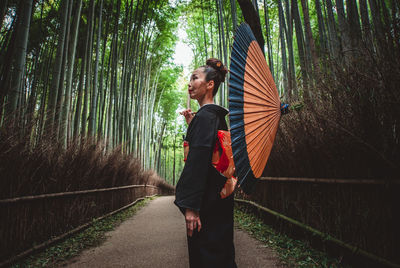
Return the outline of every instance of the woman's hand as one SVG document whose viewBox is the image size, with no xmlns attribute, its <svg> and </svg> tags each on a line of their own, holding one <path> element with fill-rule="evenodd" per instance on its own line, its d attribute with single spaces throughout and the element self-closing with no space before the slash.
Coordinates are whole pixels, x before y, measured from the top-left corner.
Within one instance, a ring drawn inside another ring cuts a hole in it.
<svg viewBox="0 0 400 268">
<path fill-rule="evenodd" d="M 188 123 L 189 125 L 192 120 L 194 116 L 194 113 L 190 110 L 192 109 L 187 109 L 181 112 L 179 113 L 184 116 L 187 123 L 187 125 Z"/>
<path fill-rule="evenodd" d="M 199 233 L 201 229 L 201 223 L 199 213 L 200 212 L 196 211 L 190 209 L 186 209 L 185 213 L 185 217 L 187 230 L 187 234 L 190 238 L 192 236 L 194 229 L 195 231 L 196 227 Z"/>
</svg>

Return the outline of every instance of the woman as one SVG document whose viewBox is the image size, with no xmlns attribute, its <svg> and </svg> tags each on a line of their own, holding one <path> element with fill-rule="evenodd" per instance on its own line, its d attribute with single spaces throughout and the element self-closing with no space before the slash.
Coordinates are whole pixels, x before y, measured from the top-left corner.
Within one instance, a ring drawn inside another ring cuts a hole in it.
<svg viewBox="0 0 400 268">
<path fill-rule="evenodd" d="M 185 216 L 187 230 L 190 267 L 225 268 L 236 267 L 233 239 L 233 195 L 222 200 L 219 193 L 227 180 L 211 165 L 211 159 L 217 136 L 217 130 L 228 130 L 225 118 L 228 112 L 225 108 L 214 104 L 213 99 L 218 90 L 220 84 L 224 81 L 227 70 L 220 60 L 212 58 L 207 60 L 206 65 L 198 68 L 192 73 L 188 87 L 190 97 L 198 101 L 200 108 L 194 116 L 190 109 L 181 112 L 189 125 L 185 139 L 189 144 L 190 148 L 184 168 L 176 187 L 176 198 L 175 203 Z"/>
</svg>

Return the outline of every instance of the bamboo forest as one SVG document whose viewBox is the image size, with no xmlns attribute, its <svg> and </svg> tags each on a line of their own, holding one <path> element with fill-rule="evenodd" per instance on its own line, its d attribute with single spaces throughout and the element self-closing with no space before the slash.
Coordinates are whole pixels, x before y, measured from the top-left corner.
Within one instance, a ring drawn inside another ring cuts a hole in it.
<svg viewBox="0 0 400 268">
<path fill-rule="evenodd" d="M 251 194 L 243 192 L 239 184 L 234 193 L 236 264 L 240 267 L 400 267 L 400 221 L 397 215 L 400 196 L 400 0 L 0 0 L 0 207 L 0 267 L 53 267 L 60 266 L 93 267 L 189 267 L 186 245 L 185 218 L 173 204 L 176 186 L 185 167 L 183 143 L 189 126 L 181 112 L 189 108 L 196 114 L 201 106 L 188 93 L 191 74 L 210 58 L 219 58 L 229 71 L 214 98 L 214 102 L 232 112 L 231 78 L 236 74 L 229 68 L 236 63 L 234 43 L 242 40 L 234 34 L 244 23 L 249 26 L 268 66 L 281 104 L 288 104 L 288 113 L 281 116 L 275 137 L 268 141 L 272 146 L 267 163 Z M 83 249 L 102 246 L 105 234 L 93 234 L 102 228 L 119 231 L 129 220 L 133 233 L 146 233 L 147 237 L 135 236 L 128 239 L 133 252 L 148 252 L 115 256 L 119 242 L 114 243 L 114 253 L 103 253 L 108 259 L 85 263 Z M 148 213 L 159 216 L 140 225 L 140 217 L 163 199 L 170 208 Z M 182 224 L 184 255 L 177 254 L 175 226 L 168 217 Z M 152 251 L 140 243 L 151 242 Z M 231 125 L 229 114 L 225 120 Z"/>
</svg>

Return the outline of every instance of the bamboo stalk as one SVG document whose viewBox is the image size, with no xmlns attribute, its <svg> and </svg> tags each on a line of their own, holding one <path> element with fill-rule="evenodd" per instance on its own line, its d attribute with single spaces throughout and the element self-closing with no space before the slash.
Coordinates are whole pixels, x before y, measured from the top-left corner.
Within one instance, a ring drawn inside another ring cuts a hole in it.
<svg viewBox="0 0 400 268">
<path fill-rule="evenodd" d="M 136 188 L 145 187 L 154 188 L 158 188 L 157 186 L 149 185 L 127 185 L 129 186 L 125 186 L 106 188 L 87 190 L 77 191 L 65 192 L 46 194 L 30 196 L 25 196 L 6 199 L 0 200 L 0 204 L 16 203 L 19 202 L 24 201 L 28 201 L 42 199 L 58 197 L 61 197 L 85 194 L 102 192 L 120 190 L 125 189 Z"/>
<path fill-rule="evenodd" d="M 115 214 L 121 211 L 134 205 L 138 202 L 143 200 L 146 198 L 148 198 L 156 196 L 158 194 L 154 194 L 156 195 L 147 196 L 140 198 L 137 199 L 131 203 L 127 205 L 109 213 L 95 219 L 87 223 L 77 227 L 65 233 L 54 238 L 50 239 L 23 252 L 1 263 L 0 262 L 0 267 L 4 267 L 13 263 L 31 254 L 36 251 L 43 249 L 49 246 L 74 234 L 90 226 L 96 222 L 103 219 Z"/>
<path fill-rule="evenodd" d="M 278 177 L 262 177 L 258 180 L 265 181 L 277 181 L 298 182 L 323 183 L 342 184 L 400 184 L 400 180 L 384 180 L 362 179 L 332 179 L 326 178 L 328 179 L 322 178 L 298 178 Z"/>
<path fill-rule="evenodd" d="M 279 213 L 268 208 L 262 206 L 252 201 L 240 199 L 235 199 L 235 201 L 241 203 L 245 203 L 253 206 L 261 210 L 284 220 L 289 222 L 318 236 L 322 238 L 323 241 L 329 241 L 334 243 L 344 248 L 350 250 L 354 254 L 358 254 L 375 261 L 390 267 L 400 267 L 400 265 L 391 262 L 385 259 L 375 255 L 357 247 L 344 242 L 338 239 L 311 227 L 296 220 Z"/>
</svg>

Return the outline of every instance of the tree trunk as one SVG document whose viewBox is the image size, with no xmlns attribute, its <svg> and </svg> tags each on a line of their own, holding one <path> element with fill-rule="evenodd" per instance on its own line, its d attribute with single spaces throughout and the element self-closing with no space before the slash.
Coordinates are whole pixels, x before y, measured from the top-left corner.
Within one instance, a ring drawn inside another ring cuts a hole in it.
<svg viewBox="0 0 400 268">
<path fill-rule="evenodd" d="M 0 57 L 1 62 L 5 62 L 13 64 L 14 57 L 15 41 L 18 30 L 15 28 L 18 28 L 17 24 L 19 23 L 17 18 L 14 16 L 11 23 L 10 28 L 7 33 L 3 40 L 3 43 L 0 48 L 0 53 L 1 59 Z M 7 110 L 4 112 L 4 105 L 8 104 L 3 102 L 5 102 L 5 97 L 9 94 L 11 89 L 10 86 L 13 68 L 10 68 L 10 64 L 2 64 L 0 71 L 0 124 L 2 124 L 3 117 L 3 113 L 7 114 Z"/>
<path fill-rule="evenodd" d="M 227 49 L 225 39 L 224 23 L 223 16 L 223 11 L 222 0 L 218 0 L 218 4 L 219 10 L 218 14 L 219 16 L 219 22 L 221 35 L 220 35 L 222 40 L 223 58 L 224 64 L 227 64 Z M 225 86 L 224 88 L 225 82 L 220 89 L 221 99 L 221 104 L 222 106 L 226 106 L 225 101 L 225 96 L 224 92 Z"/>
<path fill-rule="evenodd" d="M 374 32 L 375 38 L 378 44 L 378 51 L 380 56 L 382 56 L 386 54 L 388 50 L 386 39 L 383 33 L 384 33 L 380 11 L 378 6 L 376 0 L 368 0 L 373 21 L 374 27 Z"/>
<path fill-rule="evenodd" d="M 360 21 L 356 0 L 346 0 L 347 18 L 347 19 L 349 26 L 349 33 L 351 44 L 352 52 L 352 56 L 355 57 L 359 57 L 358 52 L 362 38 L 361 35 L 361 30 Z"/>
<path fill-rule="evenodd" d="M 392 22 L 394 34 L 394 40 L 397 40 L 397 42 L 394 42 L 396 47 L 395 48 L 397 52 L 397 58 L 399 58 L 400 56 L 400 41 L 399 43 L 400 37 L 400 28 L 399 13 L 400 3 L 397 1 L 399 0 L 393 0 L 391 1 L 392 9 Z"/>
<path fill-rule="evenodd" d="M 92 55 L 93 43 L 94 23 L 94 19 L 95 5 L 94 0 L 90 0 L 89 9 L 89 16 L 87 36 L 86 53 L 86 61 L 87 59 L 86 69 L 84 93 L 84 100 L 82 113 L 81 124 L 81 134 L 83 138 L 90 134 L 86 132 L 89 120 L 88 115 L 88 107 L 90 110 L 93 104 L 91 101 L 89 108 L 89 98 L 92 92 Z"/>
<path fill-rule="evenodd" d="M 105 129 L 104 125 L 105 125 L 104 121 L 106 106 L 105 108 L 106 92 L 108 83 L 108 79 L 106 79 L 105 87 L 103 90 L 104 70 L 106 67 L 105 63 L 106 45 L 108 40 L 109 28 L 107 24 L 106 26 L 106 30 L 105 34 L 102 39 L 103 39 L 102 58 L 102 63 L 100 76 L 99 87 L 100 97 L 99 106 L 100 104 L 99 111 L 99 123 L 98 130 L 97 134 L 98 138 L 103 137 L 105 136 L 104 129 Z M 110 67 L 110 58 L 108 58 L 107 66 L 107 70 L 106 77 L 108 78 L 109 71 Z M 105 21 L 107 22 L 108 20 L 108 15 Z"/>
<path fill-rule="evenodd" d="M 23 79 L 26 67 L 26 54 L 30 24 L 32 9 L 32 1 L 27 1 L 21 0 L 18 9 L 18 25 L 16 31 L 15 48 L 13 56 L 12 67 L 12 77 L 10 85 L 10 90 L 8 90 L 8 101 L 6 105 L 6 116 L 8 116 L 8 119 L 13 119 L 15 114 L 14 113 L 16 110 L 19 96 L 23 83 Z"/>
<path fill-rule="evenodd" d="M 290 96 L 289 95 L 290 100 L 293 97 L 297 98 L 296 82 L 295 77 L 295 65 L 294 61 L 293 40 L 293 22 L 292 13 L 289 6 L 289 1 L 287 0 L 285 3 L 286 22 L 287 22 L 285 27 L 286 31 L 285 30 L 288 49 L 288 58 L 289 62 L 288 75 L 288 84 Z"/>
<path fill-rule="evenodd" d="M 61 132 L 60 139 L 64 142 L 64 146 L 68 144 L 68 127 L 69 122 L 68 118 L 70 118 L 71 94 L 73 81 L 72 81 L 75 64 L 75 59 L 76 49 L 78 37 L 80 20 L 81 18 L 82 0 L 79 0 L 75 9 L 74 19 L 72 24 L 71 37 L 69 49 L 68 69 L 67 74 L 66 80 L 65 99 L 63 106 L 61 122 Z"/>
<path fill-rule="evenodd" d="M 79 83 L 77 93 L 77 98 L 75 112 L 73 135 L 74 138 L 77 138 L 80 132 L 80 122 L 82 107 L 83 89 L 84 85 L 84 81 L 86 65 L 86 56 L 83 56 L 81 62 L 81 67 Z"/>
<path fill-rule="evenodd" d="M 92 96 L 90 113 L 89 118 L 89 124 L 88 133 L 90 136 L 94 136 L 95 132 L 97 115 L 97 106 L 98 84 L 98 73 L 100 50 L 100 41 L 102 25 L 102 16 L 103 4 L 103 0 L 100 0 L 100 3 L 98 19 L 98 28 L 96 46 L 96 56 L 94 70 L 93 89 Z"/>
<path fill-rule="evenodd" d="M 348 22 L 347 22 L 345 13 L 343 0 L 336 0 L 337 15 L 338 19 L 338 23 L 340 35 L 342 50 L 342 54 L 346 64 L 349 65 L 351 61 L 352 57 L 352 50 L 350 41 L 349 26 Z"/>
<path fill-rule="evenodd" d="M 46 45 L 42 46 L 40 46 L 39 52 L 37 56 L 35 57 L 34 68 L 33 66 L 34 73 L 31 78 L 28 79 L 32 80 L 31 91 L 28 98 L 28 104 L 27 111 L 25 115 L 26 119 L 26 123 L 29 128 L 33 128 L 33 125 L 34 113 L 37 102 L 38 91 L 38 87 L 39 81 L 40 81 L 44 70 L 44 66 L 43 61 L 44 55 L 48 55 L 48 50 L 50 46 Z"/>
<path fill-rule="evenodd" d="M 288 87 L 288 83 L 287 72 L 288 74 L 287 65 L 287 60 L 286 47 L 284 34 L 285 30 L 285 22 L 281 0 L 278 0 L 278 6 L 279 26 L 279 31 L 281 46 L 282 65 L 283 81 L 283 89 L 287 100 L 291 95 L 290 88 Z"/>
<path fill-rule="evenodd" d="M 202 20 L 203 31 L 204 45 L 204 49 L 206 57 L 206 59 L 208 58 L 207 43 L 206 35 L 205 24 L 204 11 L 203 4 L 203 0 L 201 0 L 201 4 Z"/>
<path fill-rule="evenodd" d="M 315 0 L 315 5 L 318 21 L 318 25 L 320 44 L 320 49 L 323 55 L 327 53 L 327 42 L 325 26 L 323 17 L 322 13 L 320 0 Z"/>
<path fill-rule="evenodd" d="M 172 184 L 174 187 L 176 180 L 176 152 L 176 135 L 177 137 L 176 132 L 174 136 L 173 151 L 173 179 Z"/>
<path fill-rule="evenodd" d="M 232 19 L 233 30 L 235 31 L 237 27 L 237 17 L 236 4 L 236 0 L 230 0 L 231 9 Z"/>
<path fill-rule="evenodd" d="M 268 7 L 266 3 L 266 0 L 264 0 L 264 7 L 266 31 L 267 44 L 268 58 L 269 67 L 274 79 L 275 79 L 274 70 L 274 66 L 272 49 L 271 34 L 270 30 L 269 17 Z"/>
<path fill-rule="evenodd" d="M 48 117 L 46 120 L 46 124 L 45 128 L 49 135 L 52 135 L 55 125 L 55 113 L 58 95 L 58 90 L 60 83 L 60 78 L 62 67 L 64 53 L 65 39 L 66 31 L 67 27 L 67 23 L 69 0 L 65 0 L 60 2 L 59 12 L 60 14 L 60 25 L 58 42 L 56 56 L 54 65 L 53 70 L 52 81 L 51 86 L 49 90 L 49 99 L 47 109 L 47 113 Z"/>
<path fill-rule="evenodd" d="M 292 0 L 292 10 L 295 27 L 298 52 L 300 65 L 302 76 L 303 86 L 303 90 L 305 94 L 305 97 L 307 97 L 308 89 L 308 78 L 309 70 L 306 58 L 306 55 L 304 45 L 304 36 L 303 29 L 301 21 L 300 16 L 297 0 Z"/>
<path fill-rule="evenodd" d="M 374 47 L 372 39 L 371 30 L 371 26 L 369 18 L 368 9 L 366 0 L 359 0 L 360 10 L 361 19 L 363 32 L 363 40 L 365 44 L 365 47 L 372 52 L 373 50 L 374 52 Z"/>
<path fill-rule="evenodd" d="M 378 1 L 381 10 L 382 10 L 384 25 L 384 31 L 386 34 L 387 41 L 388 47 L 388 51 L 390 51 L 392 52 L 388 54 L 396 53 L 395 48 L 394 50 L 394 45 L 393 34 L 392 36 L 393 31 L 392 27 L 391 22 L 390 17 L 385 1 Z M 398 43 L 399 40 L 398 39 L 396 43 Z"/>
<path fill-rule="evenodd" d="M 7 11 L 8 7 L 8 0 L 4 0 L 0 1 L 0 18 L 1 22 L 0 26 L 2 26 L 2 24 L 4 21 L 4 17 Z"/>
<path fill-rule="evenodd" d="M 73 6 L 73 0 L 70 0 L 68 6 L 68 10 L 65 39 L 64 44 L 65 42 L 63 56 L 58 89 L 57 97 L 57 101 L 55 115 L 55 124 L 54 128 L 57 139 L 60 135 L 62 112 L 63 104 L 65 100 L 65 91 L 64 84 L 66 71 L 66 67 L 68 59 L 69 45 L 70 38 L 71 22 L 71 17 Z"/>
<path fill-rule="evenodd" d="M 259 15 L 255 9 L 252 3 L 248 0 L 238 0 L 243 15 L 245 20 L 249 25 L 263 53 L 265 54 L 264 49 L 264 44 L 265 44 L 261 28 L 260 20 Z"/>
<path fill-rule="evenodd" d="M 328 43 L 330 48 L 332 61 L 333 60 L 341 60 L 340 49 L 340 43 L 337 35 L 336 24 L 335 18 L 333 12 L 333 8 L 331 0 L 325 0 L 326 2 L 327 14 L 328 20 L 327 18 L 328 32 L 329 36 Z"/>
<path fill-rule="evenodd" d="M 313 66 L 314 70 L 313 75 L 316 76 L 320 73 L 319 66 L 318 58 L 311 29 L 309 16 L 308 7 L 306 0 L 301 0 L 303 12 L 304 22 L 305 31 L 306 35 L 306 39 L 308 40 L 309 47 L 311 54 Z M 315 76 L 314 79 L 316 78 Z"/>
</svg>

